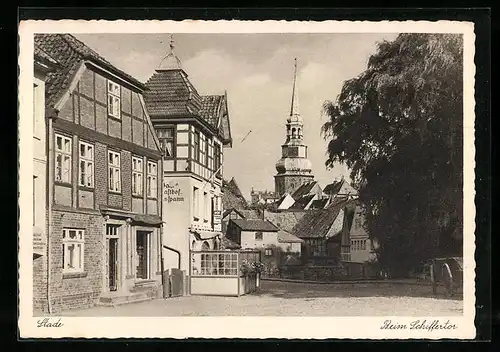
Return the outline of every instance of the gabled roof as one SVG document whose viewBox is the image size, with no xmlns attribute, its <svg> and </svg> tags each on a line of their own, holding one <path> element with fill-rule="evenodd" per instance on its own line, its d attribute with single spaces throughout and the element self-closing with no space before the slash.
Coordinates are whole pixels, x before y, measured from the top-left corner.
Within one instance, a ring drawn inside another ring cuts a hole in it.
<svg viewBox="0 0 500 352">
<path fill-rule="evenodd" d="M 314 200 L 311 204 L 310 209 L 324 209 L 328 201 L 328 198 L 322 198 L 324 199 L 320 199 Z"/>
<path fill-rule="evenodd" d="M 216 129 L 224 144 L 225 145 L 231 145 L 232 143 L 227 105 L 227 94 L 222 95 L 207 95 L 201 96 L 202 103 L 202 107 L 200 111 L 200 116 Z"/>
<path fill-rule="evenodd" d="M 327 234 L 342 209 L 352 202 L 351 200 L 343 199 L 339 199 L 335 202 L 332 202 L 326 209 L 312 210 L 308 210 L 299 221 L 292 231 L 292 233 L 300 238 L 324 238 Z"/>
<path fill-rule="evenodd" d="M 224 249 L 240 249 L 241 247 L 241 246 L 227 238 L 228 237 L 223 236 L 221 239 L 221 245 L 223 248 Z"/>
<path fill-rule="evenodd" d="M 279 229 L 270 222 L 266 220 L 254 219 L 230 219 L 230 223 L 232 222 L 243 231 L 252 231 L 273 232 L 277 232 Z"/>
<path fill-rule="evenodd" d="M 196 89 L 188 78 L 186 73 L 182 70 L 174 70 L 156 71 L 149 79 L 146 84 L 149 90 L 144 93 L 144 97 L 148 112 L 153 120 L 157 118 L 188 116 L 199 116 L 202 106 L 202 100 Z"/>
<path fill-rule="evenodd" d="M 302 216 L 304 215 L 305 211 L 299 212 L 272 212 L 266 211 L 264 217 L 269 221 L 279 228 L 288 232 L 291 232 Z"/>
<path fill-rule="evenodd" d="M 342 186 L 342 185 L 345 181 L 346 180 L 342 179 L 339 181 L 335 181 L 330 184 L 327 185 L 323 190 L 324 193 L 330 195 L 334 195 L 338 193 Z"/>
<path fill-rule="evenodd" d="M 217 128 L 219 122 L 221 109 L 224 102 L 224 95 L 205 95 L 201 96 L 202 106 L 199 114 L 213 126 Z"/>
<path fill-rule="evenodd" d="M 239 209 L 239 212 L 244 215 L 242 216 L 246 219 L 262 219 L 262 217 L 261 212 L 257 209 Z"/>
<path fill-rule="evenodd" d="M 48 74 L 46 80 L 45 86 L 46 96 L 46 105 L 53 107 L 66 92 L 80 67 L 86 61 L 90 61 L 110 71 L 126 81 L 142 90 L 146 89 L 145 85 L 125 72 L 117 68 L 112 64 L 90 48 L 70 34 L 34 34 L 35 48 L 47 54 L 59 63 L 60 68 L 54 72 Z"/>
<path fill-rule="evenodd" d="M 305 241 L 288 232 L 283 230 L 279 230 L 277 235 L 278 239 L 278 242 L 283 243 L 302 243 Z"/>
<path fill-rule="evenodd" d="M 237 209 L 233 208 L 229 208 L 229 209 L 224 210 L 223 215 L 222 217 L 224 218 L 232 212 L 236 212 L 238 214 L 242 217 L 245 218 L 245 216 Z"/>
<path fill-rule="evenodd" d="M 35 41 L 34 46 L 34 54 L 35 58 L 38 58 L 46 61 L 54 65 L 58 65 L 59 63 L 57 60 L 40 48 L 40 47 Z"/>
<path fill-rule="evenodd" d="M 294 210 L 298 210 L 305 209 L 306 207 L 316 195 L 312 194 L 310 195 L 306 195 L 296 200 L 295 203 L 288 209 Z"/>
<path fill-rule="evenodd" d="M 223 208 L 227 209 L 232 208 L 239 209 L 239 210 L 248 208 L 248 205 L 233 177 L 230 181 L 223 180 L 222 188 L 223 192 L 222 196 Z"/>
<path fill-rule="evenodd" d="M 316 181 L 310 181 L 310 182 L 302 184 L 293 194 L 292 197 L 296 200 L 297 200 L 305 195 L 309 194 L 310 192 L 317 183 Z"/>
</svg>

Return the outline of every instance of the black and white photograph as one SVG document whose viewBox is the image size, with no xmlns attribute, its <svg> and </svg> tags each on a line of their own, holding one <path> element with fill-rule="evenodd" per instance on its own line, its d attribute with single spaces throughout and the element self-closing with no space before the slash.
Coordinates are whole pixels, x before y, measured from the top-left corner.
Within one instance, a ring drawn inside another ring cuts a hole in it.
<svg viewBox="0 0 500 352">
<path fill-rule="evenodd" d="M 19 234 L 20 332 L 23 337 L 231 337 L 338 338 L 470 338 L 474 336 L 474 26 L 466 22 L 288 22 L 228 21 L 223 27 L 215 21 L 67 21 L 21 21 L 19 65 L 20 227 Z"/>
</svg>

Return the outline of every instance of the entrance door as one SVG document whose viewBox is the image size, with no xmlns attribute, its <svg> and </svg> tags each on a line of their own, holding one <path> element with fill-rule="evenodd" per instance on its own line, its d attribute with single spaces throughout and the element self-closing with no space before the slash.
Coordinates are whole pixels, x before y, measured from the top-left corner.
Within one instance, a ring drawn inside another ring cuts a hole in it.
<svg viewBox="0 0 500 352">
<path fill-rule="evenodd" d="M 109 238 L 108 241 L 109 248 L 108 263 L 109 283 L 108 281 L 110 291 L 117 291 L 117 280 L 118 258 L 118 238 Z"/>
<path fill-rule="evenodd" d="M 136 249 L 138 257 L 138 262 L 136 274 L 136 277 L 140 279 L 149 279 L 149 274 L 150 252 L 150 232 L 137 231 L 136 238 Z"/>
</svg>

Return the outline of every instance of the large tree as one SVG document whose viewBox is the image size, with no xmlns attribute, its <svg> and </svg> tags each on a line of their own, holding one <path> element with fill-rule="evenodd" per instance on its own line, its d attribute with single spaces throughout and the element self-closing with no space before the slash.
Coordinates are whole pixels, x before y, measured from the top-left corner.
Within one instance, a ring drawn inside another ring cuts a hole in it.
<svg viewBox="0 0 500 352">
<path fill-rule="evenodd" d="M 456 245 L 456 239 L 462 236 L 463 117 L 463 44 L 461 35 L 447 34 L 401 34 L 393 41 L 379 43 L 376 53 L 370 57 L 367 69 L 357 77 L 345 82 L 335 102 L 325 102 L 324 109 L 330 120 L 322 126 L 324 135 L 329 141 L 327 167 L 337 162 L 344 163 L 351 169 L 351 177 L 359 192 L 359 198 L 366 211 L 366 226 L 370 235 L 379 241 L 378 259 L 380 263 L 391 270 L 393 276 L 404 275 L 415 265 L 424 260 L 437 255 L 460 254 L 461 247 Z"/>
</svg>

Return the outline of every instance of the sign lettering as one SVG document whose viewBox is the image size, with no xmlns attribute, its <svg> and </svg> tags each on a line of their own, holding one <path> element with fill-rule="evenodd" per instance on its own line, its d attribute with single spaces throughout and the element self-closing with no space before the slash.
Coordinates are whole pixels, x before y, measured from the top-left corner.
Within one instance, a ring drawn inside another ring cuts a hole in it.
<svg viewBox="0 0 500 352">
<path fill-rule="evenodd" d="M 163 199 L 168 203 L 177 202 L 182 202 L 185 200 L 181 190 L 178 183 L 176 183 L 172 185 L 168 183 L 164 183 Z"/>
</svg>

